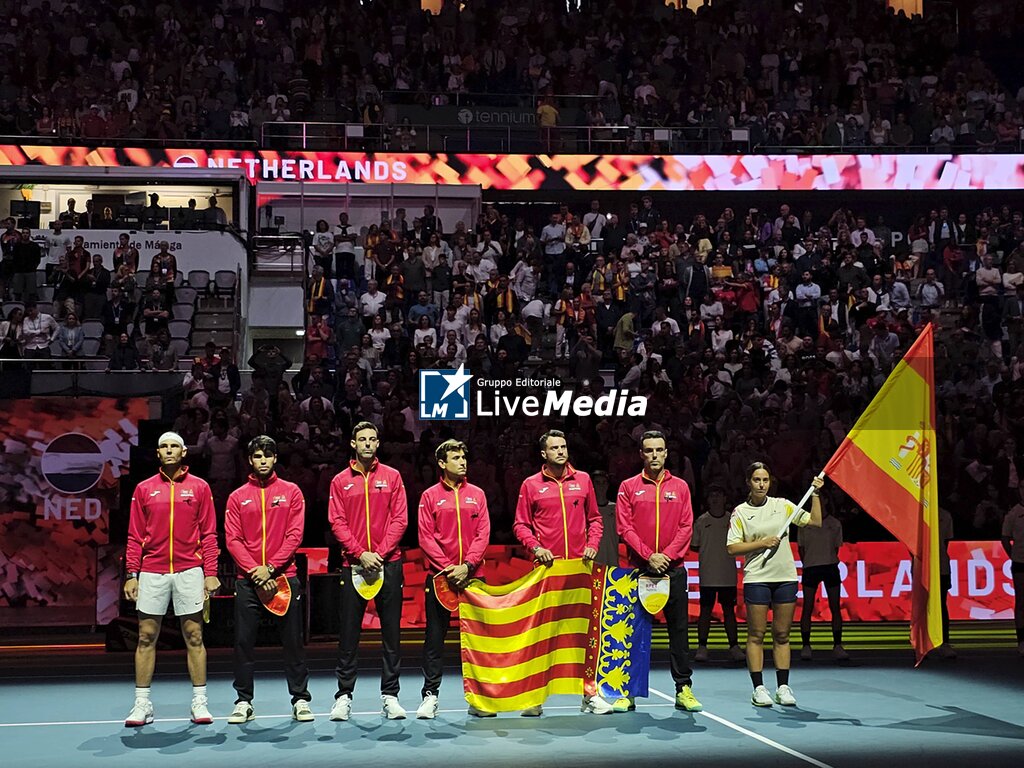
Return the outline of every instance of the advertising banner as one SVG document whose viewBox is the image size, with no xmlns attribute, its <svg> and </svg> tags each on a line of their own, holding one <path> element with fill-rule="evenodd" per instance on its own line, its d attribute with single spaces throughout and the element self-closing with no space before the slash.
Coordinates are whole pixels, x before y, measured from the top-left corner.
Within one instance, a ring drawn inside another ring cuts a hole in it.
<svg viewBox="0 0 1024 768">
<path fill-rule="evenodd" d="M 863 542 L 854 544 L 844 544 L 840 551 L 841 605 L 844 619 L 856 622 L 910 621 L 911 559 L 905 546 L 896 542 Z M 1014 592 L 1009 561 L 999 541 L 951 541 L 949 546 L 951 586 L 947 603 L 951 620 L 970 620 L 1013 619 Z M 697 561 L 687 563 L 690 582 L 690 615 L 699 616 Z M 831 619 L 823 586 L 815 597 L 814 620 Z M 793 550 L 799 573 L 801 563 L 794 543 Z M 737 607 L 738 615 L 745 615 L 741 598 Z M 800 590 L 797 602 L 801 605 L 806 597 Z M 738 571 L 741 596 L 742 592 L 742 571 Z M 717 605 L 715 615 L 721 617 Z"/>
<path fill-rule="evenodd" d="M 842 580 L 841 603 L 844 619 L 855 622 L 910 621 L 911 560 L 905 547 L 895 542 L 864 542 L 844 545 L 840 551 L 840 572 Z M 949 546 L 952 585 L 948 601 L 951 620 L 1012 620 L 1014 595 L 1009 561 L 998 541 L 952 541 Z M 420 550 L 406 552 L 405 579 L 407 587 L 403 615 L 403 627 L 425 627 L 422 584 L 427 575 Z M 516 547 L 493 546 L 488 548 L 486 556 L 488 581 L 494 584 L 508 584 L 529 572 L 534 564 Z M 689 614 L 694 621 L 699 615 L 698 563 L 695 556 L 686 562 L 690 587 Z M 823 588 L 815 595 L 814 620 L 827 620 L 831 618 Z M 379 622 L 371 610 L 367 610 L 366 627 L 379 627 Z M 746 617 L 741 596 L 737 606 L 738 617 Z M 737 568 L 737 582 L 742 596 L 742 571 Z M 798 616 L 804 599 L 802 591 L 798 595 Z M 720 607 L 716 605 L 714 616 L 721 620 Z M 799 574 L 800 559 L 793 544 Z"/>
<path fill-rule="evenodd" d="M 105 624 L 117 616 L 120 584 L 119 557 L 124 542 L 110 544 L 110 513 L 120 508 L 120 478 L 128 472 L 130 446 L 138 444 L 138 422 L 149 415 L 145 399 L 119 400 L 107 398 L 37 398 L 0 403 L 0 625 L 7 627 Z"/>
<path fill-rule="evenodd" d="M 1015 190 L 1024 186 L 1024 155 L 861 154 L 765 155 L 561 155 L 384 153 L 175 149 L 0 145 L 0 165 L 14 165 L 162 168 L 235 168 L 243 171 L 252 182 L 303 181 L 329 183 L 478 184 L 485 190 L 604 191 L 629 190 L 770 192 L 791 190 L 856 191 L 935 190 Z M 481 116 L 473 114 L 470 126 Z"/>
</svg>

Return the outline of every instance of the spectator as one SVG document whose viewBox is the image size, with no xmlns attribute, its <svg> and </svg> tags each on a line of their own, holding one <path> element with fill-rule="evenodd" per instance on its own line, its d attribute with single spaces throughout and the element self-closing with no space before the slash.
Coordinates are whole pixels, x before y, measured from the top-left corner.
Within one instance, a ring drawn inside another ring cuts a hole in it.
<svg viewBox="0 0 1024 768">
<path fill-rule="evenodd" d="M 131 344 L 127 334 L 123 333 L 118 337 L 118 341 L 111 354 L 106 371 L 133 371 L 139 369 L 138 355 L 134 345 Z"/>
<path fill-rule="evenodd" d="M 22 321 L 19 342 L 22 352 L 22 356 L 26 359 L 46 359 L 51 357 L 51 351 L 50 346 L 55 339 L 58 331 L 57 323 L 51 315 L 45 313 L 41 313 L 37 304 L 29 301 L 25 306 L 25 314 Z"/>
<path fill-rule="evenodd" d="M 58 344 L 60 356 L 70 360 L 81 357 L 85 338 L 84 333 L 77 316 L 74 312 L 69 312 L 66 316 L 64 322 L 59 325 L 56 334 L 56 340 Z"/>
</svg>

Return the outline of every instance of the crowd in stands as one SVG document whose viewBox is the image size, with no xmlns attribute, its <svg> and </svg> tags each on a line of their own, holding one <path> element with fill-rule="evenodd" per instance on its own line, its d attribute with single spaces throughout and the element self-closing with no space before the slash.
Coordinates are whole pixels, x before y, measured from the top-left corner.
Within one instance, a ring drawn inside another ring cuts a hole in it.
<svg viewBox="0 0 1024 768">
<path fill-rule="evenodd" d="M 998 538 L 1003 514 L 1018 502 L 1024 417 L 1024 232 L 1021 213 L 1007 207 L 965 212 L 936 208 L 915 219 L 901 240 L 881 217 L 871 222 L 843 206 L 828 216 L 781 207 L 672 217 L 644 198 L 619 214 L 606 214 L 596 200 L 586 212 L 562 205 L 538 230 L 490 205 L 477 221 L 448 228 L 429 206 L 411 223 L 403 217 L 356 235 L 343 213 L 336 228 L 319 223 L 310 249 L 305 360 L 292 362 L 276 347 L 259 347 L 250 360 L 252 383 L 235 406 L 233 389 L 198 371 L 186 382 L 187 396 L 174 428 L 206 453 L 224 490 L 241 476 L 233 447 L 267 431 L 281 446 L 282 475 L 301 485 L 309 503 L 308 540 L 321 542 L 329 479 L 348 458 L 350 425 L 365 419 L 381 426 L 381 458 L 403 471 L 412 501 L 436 477 L 432 450 L 443 437 L 456 436 L 470 445 L 472 479 L 488 491 L 497 540 L 509 539 L 518 483 L 538 465 L 534 438 L 550 426 L 566 428 L 574 464 L 596 473 L 599 495 L 637 469 L 636 437 L 646 429 L 659 428 L 669 436 L 671 470 L 691 483 L 698 511 L 712 488 L 722 488 L 734 503 L 743 499 L 742 468 L 755 458 L 770 463 L 780 493 L 799 497 L 927 322 L 935 326 L 940 496 L 959 538 Z M 550 378 L 594 396 L 616 387 L 649 396 L 647 417 L 571 418 L 563 425 L 539 418 L 475 418 L 467 422 L 430 422 L 417 419 L 418 370 L 461 366 L 482 379 Z M 825 495 L 851 540 L 885 536 L 847 497 L 832 486 Z M 366 265 L 354 255 L 361 244 Z"/>
<path fill-rule="evenodd" d="M 20 367 L 23 361 L 57 358 L 75 368 L 83 358 L 108 357 L 107 369 L 114 371 L 146 369 L 160 371 L 176 371 L 180 356 L 189 350 L 185 332 L 173 340 L 170 328 L 181 278 L 176 260 L 168 241 L 160 241 L 146 268 L 128 233 L 122 233 L 109 257 L 86 250 L 84 237 L 64 230 L 65 218 L 56 219 L 44 241 L 36 241 L 28 229 L 17 230 L 13 217 L 3 221 L 0 236 L 0 299 L 4 301 L 0 324 L 0 364 L 0 370 Z"/>
<path fill-rule="evenodd" d="M 46 0 L 13 4 L 0 45 L 0 134 L 89 139 L 259 139 L 263 123 L 299 120 L 382 123 L 388 102 L 473 103 L 474 94 L 526 94 L 543 127 L 562 125 L 679 126 L 714 150 L 729 140 L 732 128 L 749 128 L 753 146 L 925 146 L 991 149 L 1018 145 L 1023 94 L 995 77 L 979 50 L 965 50 L 957 31 L 968 19 L 954 19 L 937 3 L 924 19 L 898 13 L 877 0 L 827 0 L 740 2 L 717 0 L 696 10 L 671 8 L 661 0 L 603 2 L 446 0 L 438 16 L 422 10 L 418 0 L 343 0 L 325 5 L 221 0 L 186 8 L 161 0 L 97 0 L 89 4 Z M 409 127 L 396 131 L 396 149 L 406 140 Z M 591 98 L 560 100 L 556 94 L 582 94 Z"/>
</svg>

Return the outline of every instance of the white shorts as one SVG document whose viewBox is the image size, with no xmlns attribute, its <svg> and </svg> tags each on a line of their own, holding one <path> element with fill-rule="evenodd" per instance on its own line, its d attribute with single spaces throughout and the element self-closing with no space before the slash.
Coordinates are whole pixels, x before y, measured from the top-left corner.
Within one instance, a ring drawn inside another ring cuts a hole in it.
<svg viewBox="0 0 1024 768">
<path fill-rule="evenodd" d="M 202 567 L 194 568 L 172 574 L 140 573 L 137 609 L 140 613 L 160 617 L 164 616 L 173 598 L 174 614 L 180 617 L 202 612 L 205 600 L 204 575 Z"/>
</svg>

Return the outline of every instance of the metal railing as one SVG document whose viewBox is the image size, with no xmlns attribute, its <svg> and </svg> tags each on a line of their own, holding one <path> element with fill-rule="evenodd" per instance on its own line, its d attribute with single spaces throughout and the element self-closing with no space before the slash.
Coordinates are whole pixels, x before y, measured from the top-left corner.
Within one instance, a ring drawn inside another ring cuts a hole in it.
<svg viewBox="0 0 1024 768">
<path fill-rule="evenodd" d="M 246 137 L 219 139 L 214 138 L 192 139 L 179 138 L 174 139 L 108 137 L 100 138 L 80 136 L 59 136 L 52 134 L 0 134 L 0 144 L 43 146 L 72 146 L 130 148 L 184 148 L 203 149 L 210 148 L 259 150 L 259 143 L 255 140 L 253 130 L 249 129 Z"/>
<path fill-rule="evenodd" d="M 266 122 L 260 128 L 260 140 L 176 139 L 132 139 L 41 136 L 34 135 L 0 136 L 0 144 L 169 149 L 218 149 L 256 152 L 261 149 L 303 151 L 402 152 L 452 153 L 457 152 L 545 154 L 737 154 L 805 154 L 832 153 L 876 154 L 945 154 L 1024 153 L 1024 137 L 990 146 L 972 144 L 904 145 L 785 145 L 781 141 L 753 139 L 749 130 L 741 128 L 723 132 L 712 126 L 613 126 L 559 125 L 547 131 L 535 125 L 497 125 L 473 122 L 466 124 L 412 124 L 404 127 L 396 122 L 377 124 L 307 121 L 303 122 Z M 112 226 L 142 228 L 145 222 L 118 218 Z M 228 225 L 225 231 L 234 232 L 234 225 Z M 172 223 L 168 220 L 166 230 L 172 230 Z M 146 231 L 163 231 L 162 226 Z"/>
<path fill-rule="evenodd" d="M 535 108 L 541 99 L 551 101 L 558 107 L 583 109 L 588 104 L 601 101 L 601 96 L 597 94 L 547 94 L 525 93 L 468 92 L 390 90 L 381 93 L 383 103 L 387 106 L 432 106 L 478 107 L 498 109 L 519 108 Z"/>
<path fill-rule="evenodd" d="M 156 395 L 161 396 L 180 391 L 185 372 L 141 370 L 107 371 L 108 358 L 103 357 L 82 358 L 0 359 L 0 398 L 15 398 L 52 395 L 129 397 Z M 78 370 L 63 370 L 58 366 L 74 365 L 81 366 Z"/>
<path fill-rule="evenodd" d="M 254 274 L 265 275 L 289 275 L 300 274 L 305 275 L 309 261 L 307 244 L 302 236 L 296 233 L 286 233 L 277 235 L 256 235 L 252 237 L 250 262 Z"/>
<path fill-rule="evenodd" d="M 1019 139 L 989 147 L 956 144 L 920 145 L 886 145 L 838 144 L 825 146 L 788 145 L 772 140 L 757 140 L 746 127 L 724 132 L 712 127 L 614 126 L 560 125 L 556 127 L 430 124 L 403 125 L 317 122 L 277 122 L 264 124 L 261 143 L 266 149 L 300 151 L 406 152 L 450 153 L 455 152 L 550 154 L 731 154 L 745 153 L 768 154 L 814 154 L 823 153 L 887 154 L 1012 153 L 1024 152 L 1024 141 Z"/>
<path fill-rule="evenodd" d="M 668 128 L 657 126 L 609 126 L 563 125 L 551 128 L 534 126 L 499 126 L 468 124 L 432 124 L 402 125 L 313 122 L 269 122 L 264 124 L 261 143 L 266 149 L 304 151 L 429 152 L 541 153 L 546 154 L 569 153 L 621 153 L 626 152 L 676 154 L 684 153 L 749 152 L 753 149 L 748 131 L 734 131 L 724 137 L 705 128 Z"/>
</svg>

